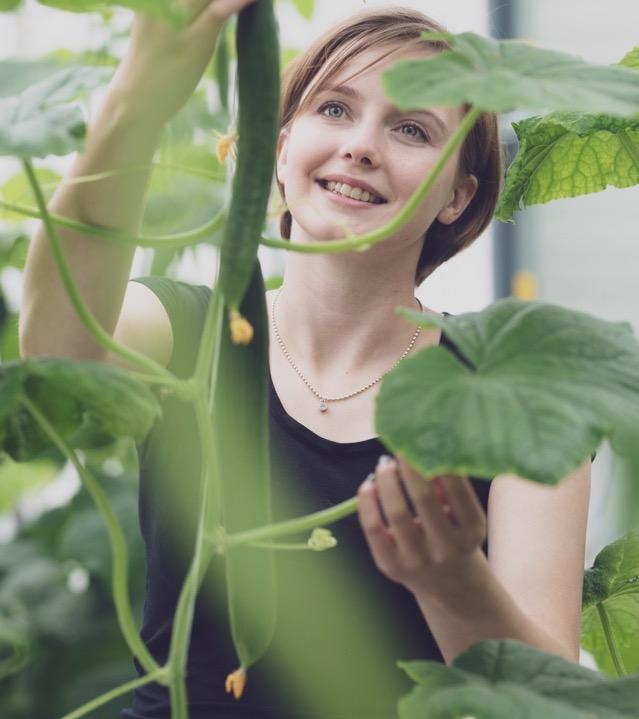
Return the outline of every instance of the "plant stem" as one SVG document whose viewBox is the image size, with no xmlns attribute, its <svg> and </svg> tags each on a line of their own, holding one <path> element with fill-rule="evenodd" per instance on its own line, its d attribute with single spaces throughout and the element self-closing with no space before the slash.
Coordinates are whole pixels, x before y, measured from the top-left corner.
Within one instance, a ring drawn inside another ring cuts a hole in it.
<svg viewBox="0 0 639 719">
<path fill-rule="evenodd" d="M 79 175 L 67 178 L 63 178 L 59 181 L 44 183 L 42 187 L 56 187 L 60 185 L 69 185 L 82 184 L 107 179 L 137 172 L 142 170 L 146 171 L 158 168 L 178 171 L 188 175 L 200 177 L 220 183 L 224 180 L 224 175 L 219 175 L 195 168 L 190 168 L 182 165 L 178 165 L 160 162 L 152 162 L 144 164 L 134 165 L 123 168 L 85 175 Z"/>
<path fill-rule="evenodd" d="M 233 534 L 227 535 L 223 542 L 223 546 L 235 546 L 301 532 L 305 532 L 316 528 L 325 526 L 356 512 L 359 499 L 355 496 L 325 510 L 266 526 Z"/>
<path fill-rule="evenodd" d="M 172 712 L 172 719 L 188 719 L 188 714 L 185 678 L 186 663 L 195 605 L 198 589 L 212 558 L 211 552 L 204 553 L 207 518 L 209 514 L 209 506 L 212 500 L 211 495 L 215 497 L 219 481 L 211 455 L 213 449 L 210 434 L 210 424 L 208 416 L 208 395 L 203 391 L 195 401 L 196 416 L 201 452 L 201 468 L 200 511 L 198 520 L 193 558 L 179 597 L 174 619 L 168 663 L 171 668 L 170 693 Z"/>
<path fill-rule="evenodd" d="M 365 251 L 371 246 L 388 238 L 406 224 L 427 195 L 456 149 L 464 140 L 481 114 L 481 110 L 473 107 L 465 116 L 461 123 L 444 148 L 437 162 L 429 174 L 401 210 L 391 221 L 381 228 L 371 232 L 325 243 L 321 242 L 306 244 L 292 243 L 286 240 L 262 237 L 260 243 L 269 247 L 305 253 L 337 253 L 349 250 Z"/>
<path fill-rule="evenodd" d="M 326 551 L 324 550 L 317 550 L 305 543 L 284 543 L 268 542 L 253 541 L 245 543 L 248 546 L 259 548 L 279 550 L 294 550 L 317 551 Z"/>
<path fill-rule="evenodd" d="M 32 165 L 28 159 L 23 159 L 23 166 L 38 205 L 53 255 L 67 293 L 72 304 L 86 328 L 101 345 L 123 357 L 133 364 L 170 382 L 177 382 L 177 379 L 160 364 L 143 355 L 117 343 L 98 323 L 80 295 L 73 279 L 47 208 L 42 192 Z"/>
<path fill-rule="evenodd" d="M 135 235 L 105 228 L 100 226 L 87 224 L 77 220 L 51 213 L 48 214 L 51 222 L 84 233 L 93 235 L 122 244 L 162 249 L 177 249 L 195 244 L 204 237 L 220 228 L 227 216 L 226 208 L 221 208 L 213 218 L 200 227 L 188 231 L 160 236 Z M 40 220 L 42 216 L 39 210 L 21 205 L 0 200 L 0 208 Z"/>
<path fill-rule="evenodd" d="M 167 674 L 166 668 L 158 668 L 158 669 L 144 676 L 121 685 L 97 697 L 68 714 L 64 715 L 61 719 L 78 719 L 114 699 L 139 687 L 160 679 Z"/>
<path fill-rule="evenodd" d="M 621 143 L 628 153 L 631 158 L 636 169 L 639 171 L 639 146 L 631 139 L 626 130 L 620 130 L 617 135 Z"/>
<path fill-rule="evenodd" d="M 137 631 L 131 608 L 128 590 L 128 556 L 125 537 L 102 489 L 91 473 L 82 465 L 73 449 L 64 439 L 30 399 L 23 395 L 20 400 L 35 421 L 75 468 L 83 484 L 97 506 L 107 527 L 112 554 L 112 592 L 120 628 L 130 650 L 139 661 L 148 674 L 159 669 L 158 665 L 142 641 Z"/>
<path fill-rule="evenodd" d="M 608 617 L 607 612 L 604 606 L 603 602 L 597 602 L 596 606 L 611 657 L 618 676 L 623 677 L 628 675 L 624 665 L 623 660 L 619 652 Z"/>
<path fill-rule="evenodd" d="M 202 333 L 194 370 L 194 378 L 210 391 L 211 373 L 211 367 L 215 348 L 219 346 L 219 341 L 223 319 L 223 312 L 224 302 L 219 281 L 215 278 L 212 293 L 203 325 Z"/>
</svg>

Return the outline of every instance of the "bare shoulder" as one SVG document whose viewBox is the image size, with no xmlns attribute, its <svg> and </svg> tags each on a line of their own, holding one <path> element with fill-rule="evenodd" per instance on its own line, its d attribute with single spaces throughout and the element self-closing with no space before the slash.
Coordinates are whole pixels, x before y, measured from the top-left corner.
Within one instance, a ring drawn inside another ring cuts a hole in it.
<svg viewBox="0 0 639 719">
<path fill-rule="evenodd" d="M 130 281 L 127 287 L 121 311 L 113 336 L 116 341 L 154 360 L 164 366 L 168 365 L 173 349 L 173 335 L 169 317 L 162 303 L 152 290 L 142 283 Z M 136 369 L 121 357 L 110 352 L 106 358 L 105 362 L 127 369 Z"/>
</svg>

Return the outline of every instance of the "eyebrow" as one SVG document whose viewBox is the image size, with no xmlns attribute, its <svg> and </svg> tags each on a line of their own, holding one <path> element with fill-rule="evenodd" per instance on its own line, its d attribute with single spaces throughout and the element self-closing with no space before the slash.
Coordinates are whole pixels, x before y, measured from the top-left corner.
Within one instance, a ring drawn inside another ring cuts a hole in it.
<svg viewBox="0 0 639 719">
<path fill-rule="evenodd" d="M 341 94 L 354 99 L 359 100 L 362 98 L 361 93 L 351 86 L 345 85 L 339 85 L 335 86 L 328 86 L 323 88 L 318 92 L 331 92 Z M 441 131 L 445 134 L 447 133 L 446 125 L 440 117 L 431 111 L 424 109 L 409 109 L 411 110 L 399 111 L 406 114 L 421 114 L 426 115 L 434 120 Z"/>
</svg>

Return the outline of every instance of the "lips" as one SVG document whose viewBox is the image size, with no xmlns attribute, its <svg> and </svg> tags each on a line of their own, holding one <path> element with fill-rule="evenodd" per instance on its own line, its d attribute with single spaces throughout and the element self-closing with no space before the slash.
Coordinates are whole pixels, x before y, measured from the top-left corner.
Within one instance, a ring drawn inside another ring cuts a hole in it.
<svg viewBox="0 0 639 719">
<path fill-rule="evenodd" d="M 317 183 L 321 190 L 329 195 L 330 201 L 346 206 L 350 206 L 365 209 L 370 209 L 381 206 L 384 202 L 378 201 L 374 202 L 370 201 L 366 201 L 348 196 L 334 190 L 330 190 L 323 181 L 318 180 Z"/>
<path fill-rule="evenodd" d="M 365 201 L 355 198 L 351 198 L 350 195 L 343 194 L 340 192 L 329 188 L 328 184 L 331 182 L 334 184 L 339 184 L 335 181 L 322 179 L 316 181 L 321 188 L 332 195 L 358 204 L 377 205 L 385 204 L 387 200 L 384 200 L 377 195 L 373 195 L 368 190 L 367 192 L 371 199 Z M 365 190 L 359 185 L 350 185 L 350 183 L 340 183 L 343 184 L 348 184 L 352 187 L 356 187 L 360 189 Z M 373 201 L 373 196 L 376 199 Z"/>
<path fill-rule="evenodd" d="M 387 202 L 386 198 L 374 187 L 366 182 L 346 175 L 336 174 L 331 174 L 331 175 L 321 178 L 317 181 L 325 187 L 329 181 L 337 182 L 343 184 L 347 184 L 353 187 L 357 187 L 368 192 L 382 202 Z"/>
</svg>

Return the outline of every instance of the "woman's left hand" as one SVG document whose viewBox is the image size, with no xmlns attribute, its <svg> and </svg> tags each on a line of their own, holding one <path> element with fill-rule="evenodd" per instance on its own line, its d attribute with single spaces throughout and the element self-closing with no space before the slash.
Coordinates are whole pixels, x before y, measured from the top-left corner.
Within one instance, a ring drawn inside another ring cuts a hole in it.
<svg viewBox="0 0 639 719">
<path fill-rule="evenodd" d="M 358 491 L 358 517 L 377 568 L 390 579 L 403 585 L 410 591 L 421 596 L 441 597 L 463 583 L 463 573 L 487 537 L 487 521 L 486 514 L 468 478 L 450 475 L 435 477 L 428 481 L 399 457 L 378 465 L 375 471 L 375 481 L 363 482 Z M 414 508 L 412 512 L 407 496 Z"/>
</svg>

